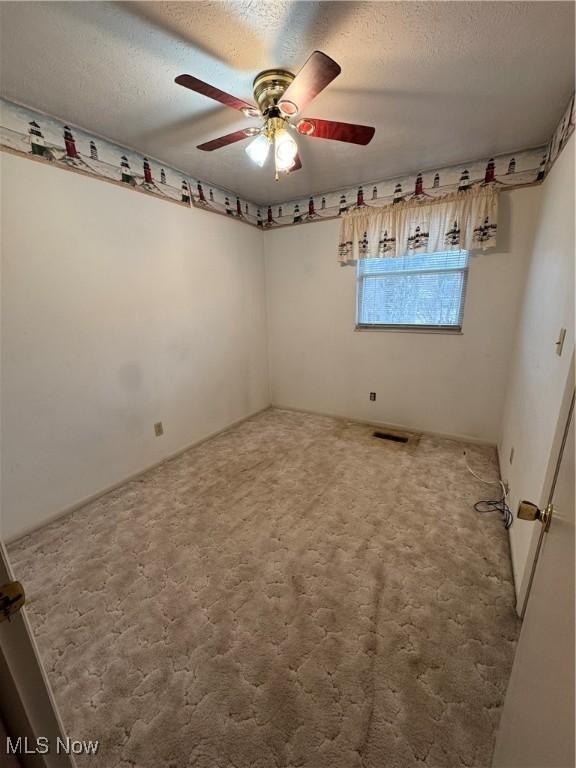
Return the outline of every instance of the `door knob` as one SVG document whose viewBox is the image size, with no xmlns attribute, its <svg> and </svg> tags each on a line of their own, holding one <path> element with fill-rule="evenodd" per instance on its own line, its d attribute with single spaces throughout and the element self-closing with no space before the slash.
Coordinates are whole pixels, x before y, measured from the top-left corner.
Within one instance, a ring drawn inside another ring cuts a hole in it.
<svg viewBox="0 0 576 768">
<path fill-rule="evenodd" d="M 524 500 L 519 503 L 517 515 L 519 519 L 530 521 L 540 520 L 544 527 L 545 532 L 549 529 L 552 515 L 554 507 L 550 502 L 545 509 L 539 509 L 534 503 Z"/>
<path fill-rule="evenodd" d="M 18 612 L 25 602 L 25 593 L 21 582 L 13 581 L 0 586 L 0 621 L 9 620 L 11 616 Z"/>
</svg>

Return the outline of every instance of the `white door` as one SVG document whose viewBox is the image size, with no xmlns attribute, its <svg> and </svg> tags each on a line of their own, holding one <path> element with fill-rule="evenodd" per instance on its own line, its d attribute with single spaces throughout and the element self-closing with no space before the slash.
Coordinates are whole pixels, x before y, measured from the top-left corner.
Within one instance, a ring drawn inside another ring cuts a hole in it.
<svg viewBox="0 0 576 768">
<path fill-rule="evenodd" d="M 11 756 L 24 768 L 28 766 L 42 766 L 48 768 L 74 768 L 75 764 L 72 756 L 65 752 L 66 739 L 63 726 L 45 673 L 31 629 L 23 608 L 8 621 L 0 622 L 0 718 L 11 742 L 3 741 L 0 745 L 0 765 L 9 764 L 6 752 L 14 748 L 18 753 Z M 0 587 L 13 579 L 5 548 L 0 540 Z"/>
<path fill-rule="evenodd" d="M 493 761 L 494 768 L 575 768 L 574 654 L 575 630 L 574 592 L 575 572 L 574 536 L 575 532 L 575 487 L 574 412 L 572 399 L 564 446 L 559 462 L 552 499 L 553 509 L 550 527 L 544 535 L 524 618 L 505 701 Z"/>
</svg>

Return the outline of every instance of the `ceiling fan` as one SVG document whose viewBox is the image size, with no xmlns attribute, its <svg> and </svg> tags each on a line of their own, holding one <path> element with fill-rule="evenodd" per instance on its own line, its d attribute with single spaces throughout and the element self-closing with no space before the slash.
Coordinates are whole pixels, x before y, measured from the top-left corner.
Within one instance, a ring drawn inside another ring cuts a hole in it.
<svg viewBox="0 0 576 768">
<path fill-rule="evenodd" d="M 262 168 L 273 144 L 276 175 L 296 171 L 302 167 L 294 134 L 364 145 L 370 142 L 375 132 L 374 127 L 299 116 L 301 111 L 333 80 L 340 74 L 341 68 L 333 59 L 319 51 L 314 51 L 297 75 L 282 69 L 270 69 L 260 72 L 255 78 L 253 84 L 254 98 L 258 106 L 235 97 L 188 74 L 182 74 L 175 78 L 176 83 L 240 111 L 248 117 L 262 118 L 262 127 L 251 126 L 198 145 L 198 149 L 206 151 L 216 150 L 249 137 L 254 138 L 245 149 L 251 160 Z"/>
</svg>

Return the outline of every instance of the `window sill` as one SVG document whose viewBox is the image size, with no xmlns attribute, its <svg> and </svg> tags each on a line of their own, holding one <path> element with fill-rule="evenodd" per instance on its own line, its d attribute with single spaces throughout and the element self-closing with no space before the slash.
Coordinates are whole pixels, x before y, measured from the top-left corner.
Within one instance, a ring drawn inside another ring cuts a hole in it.
<svg viewBox="0 0 576 768">
<path fill-rule="evenodd" d="M 355 325 L 355 332 L 380 332 L 382 331 L 408 333 L 433 334 L 453 335 L 464 335 L 461 327 L 454 328 L 430 327 L 406 326 L 382 325 Z"/>
</svg>

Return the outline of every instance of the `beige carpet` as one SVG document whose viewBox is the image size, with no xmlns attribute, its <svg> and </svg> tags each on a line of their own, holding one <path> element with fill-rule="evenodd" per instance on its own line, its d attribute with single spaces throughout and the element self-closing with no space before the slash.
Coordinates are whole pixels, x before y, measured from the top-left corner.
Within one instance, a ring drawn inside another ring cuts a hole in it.
<svg viewBox="0 0 576 768">
<path fill-rule="evenodd" d="M 464 468 L 461 443 L 428 436 L 409 446 L 373 439 L 370 427 L 299 413 L 269 410 L 11 546 L 10 555 L 29 593 L 29 614 L 69 732 L 77 738 L 102 740 L 101 751 L 89 764 L 109 768 L 296 768 L 386 768 L 488 766 L 518 631 L 506 533 L 498 515 L 478 515 L 470 507 L 487 492 Z M 495 451 L 470 445 L 468 459 L 480 474 L 496 476 Z"/>
</svg>

